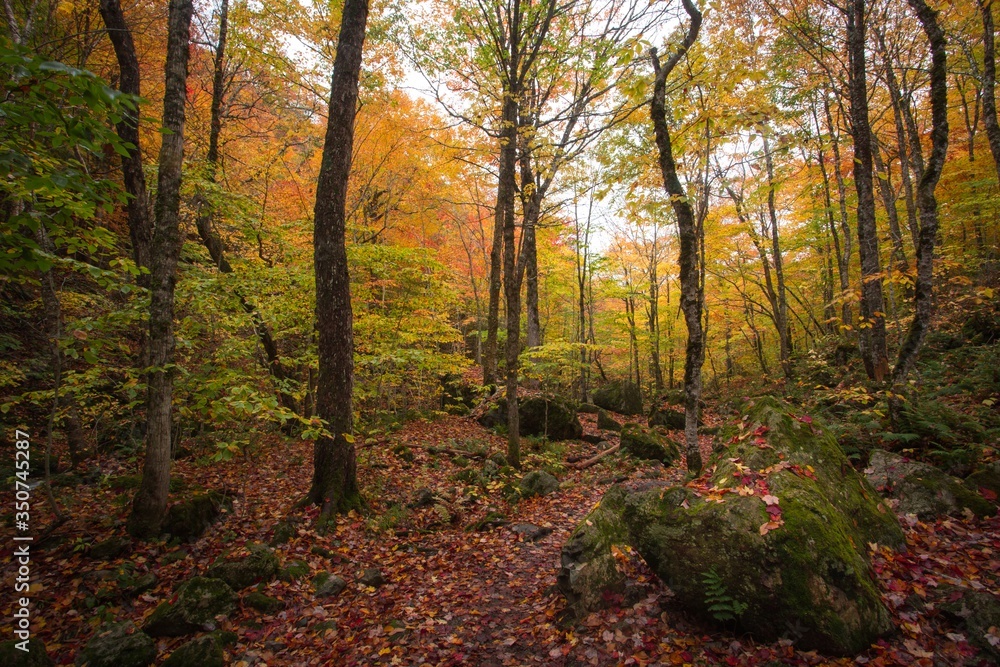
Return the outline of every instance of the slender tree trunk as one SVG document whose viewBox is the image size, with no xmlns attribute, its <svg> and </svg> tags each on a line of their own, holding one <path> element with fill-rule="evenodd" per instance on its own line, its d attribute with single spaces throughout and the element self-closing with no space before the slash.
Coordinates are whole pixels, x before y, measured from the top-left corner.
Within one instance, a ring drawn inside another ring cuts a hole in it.
<svg viewBox="0 0 1000 667">
<path fill-rule="evenodd" d="M 842 235 L 842 248 L 838 259 L 840 268 L 841 306 L 841 317 L 843 325 L 850 326 L 853 318 L 851 306 L 847 298 L 850 288 L 850 276 L 849 272 L 850 260 L 852 250 L 851 237 L 847 208 L 846 185 L 843 177 L 841 156 L 839 146 L 839 138 L 834 124 L 828 98 L 824 97 L 824 107 L 828 129 L 831 137 L 831 145 L 834 156 L 834 172 L 837 185 L 840 220 Z"/>
<path fill-rule="evenodd" d="M 183 147 L 190 24 L 193 8 L 192 0 L 171 0 L 169 8 L 168 37 L 162 122 L 165 130 L 159 155 L 157 196 L 154 208 L 156 224 L 152 240 L 150 266 L 150 285 L 151 293 L 149 343 L 150 371 L 148 379 L 146 452 L 141 483 L 134 499 L 128 523 L 129 532 L 135 537 L 152 537 L 157 535 L 165 515 L 169 488 L 171 449 L 171 415 L 174 347 L 173 328 L 175 279 L 182 241 L 179 228 L 180 188 L 182 175 Z"/>
<path fill-rule="evenodd" d="M 844 265 L 839 236 L 837 231 L 831 193 L 830 179 L 826 166 L 825 152 L 823 148 L 821 134 L 818 139 L 817 156 L 822 178 L 827 227 L 833 246 L 833 252 L 835 256 L 838 276 L 842 291 L 847 281 L 848 267 Z M 830 323 L 830 331 L 835 333 L 839 330 L 834 326 L 832 321 L 834 317 L 832 276 L 833 272 L 833 260 L 828 249 L 827 255 L 828 273 L 830 282 L 829 293 L 825 298 L 824 310 L 826 318 Z M 813 112 L 817 127 L 817 131 L 821 133 L 818 120 L 815 116 L 815 106 Z"/>
<path fill-rule="evenodd" d="M 779 336 L 780 360 L 785 377 L 791 379 L 793 375 L 791 361 L 791 343 L 783 265 L 777 216 L 775 202 L 775 189 L 773 160 L 768 140 L 768 129 L 765 125 L 762 129 L 762 134 L 768 185 L 768 196 L 767 200 L 770 223 L 770 231 L 774 269 L 776 285 L 775 322 Z"/>
<path fill-rule="evenodd" d="M 937 204 L 934 192 L 947 156 L 948 136 L 946 41 L 945 35 L 938 22 L 938 12 L 930 8 L 924 0 L 907 0 L 910 6 L 918 16 L 929 42 L 931 52 L 930 95 L 932 111 L 932 149 L 917 187 L 917 201 L 920 212 L 920 225 L 919 244 L 917 248 L 917 274 L 914 293 L 915 313 L 906 337 L 900 349 L 892 376 L 894 387 L 903 382 L 914 362 L 927 332 L 930 328 L 933 309 L 933 256 L 938 224 Z"/>
<path fill-rule="evenodd" d="M 684 8 L 691 20 L 687 33 L 678 48 L 662 66 L 655 48 L 650 50 L 655 74 L 654 89 L 651 101 L 651 115 L 659 157 L 659 164 L 665 187 L 678 222 L 679 248 L 679 268 L 681 288 L 681 305 L 688 331 L 684 377 L 685 399 L 685 435 L 688 471 L 699 472 L 703 465 L 699 446 L 697 427 L 702 384 L 703 334 L 701 318 L 700 277 L 700 247 L 698 229 L 691 203 L 683 186 L 678 178 L 666 114 L 666 79 L 697 38 L 703 16 L 691 0 L 682 0 Z"/>
<path fill-rule="evenodd" d="M 984 43 L 984 60 L 982 85 L 983 113 L 984 125 L 992 155 L 994 159 L 997 174 L 1000 179 L 1000 122 L 998 124 L 995 92 L 996 76 L 995 39 L 992 9 L 992 0 L 979 0 L 979 7 L 982 19 Z"/>
<path fill-rule="evenodd" d="M 498 189 L 494 230 L 490 255 L 489 298 L 487 320 L 487 335 L 483 360 L 483 379 L 484 385 L 495 385 L 497 380 L 498 331 L 499 325 L 499 309 L 501 289 L 501 263 L 503 244 L 503 215 L 500 202 L 500 185 Z"/>
<path fill-rule="evenodd" d="M 321 519 L 328 520 L 334 513 L 345 512 L 362 505 L 356 471 L 356 452 L 353 442 L 353 321 L 346 247 L 345 205 L 351 164 L 359 79 L 369 9 L 368 0 L 345 0 L 332 77 L 328 121 L 321 167 L 317 187 L 315 212 L 314 253 L 316 280 L 316 316 L 318 335 L 319 376 L 316 397 L 316 412 L 325 421 L 328 434 L 316 439 L 314 451 L 314 472 L 308 499 L 322 508 Z"/>
<path fill-rule="evenodd" d="M 133 251 L 133 257 L 138 267 L 150 269 L 150 247 L 152 243 L 154 225 L 142 163 L 142 157 L 139 145 L 139 109 L 125 109 L 116 127 L 119 137 L 132 146 L 121 158 L 124 188 L 129 198 L 127 205 L 128 222 Z M 119 0 L 101 0 L 99 9 L 114 49 L 119 66 L 119 89 L 124 93 L 138 97 L 140 93 L 140 75 L 139 64 L 130 28 L 126 22 Z M 149 287 L 149 274 L 140 274 L 137 279 L 140 286 Z"/>
<path fill-rule="evenodd" d="M 657 269 L 658 252 L 655 238 L 651 256 L 649 274 L 649 295 L 648 326 L 650 334 L 650 362 L 654 383 L 655 391 L 657 395 L 661 394 L 664 388 L 664 382 L 660 359 L 659 314 L 658 304 L 659 298 L 659 281 Z"/>
<path fill-rule="evenodd" d="M 877 139 L 874 135 L 872 138 L 873 156 L 880 193 L 887 216 L 893 250 L 892 255 L 899 269 L 905 272 L 908 267 L 896 205 L 896 194 L 891 185 L 888 168 L 882 157 Z"/>
<path fill-rule="evenodd" d="M 850 102 L 854 151 L 854 177 L 857 196 L 857 222 L 861 276 L 861 352 L 868 377 L 877 382 L 887 379 L 889 371 L 885 324 L 885 309 L 882 290 L 881 271 L 875 215 L 871 132 L 868 114 L 867 83 L 865 44 L 865 0 L 851 0 L 848 13 L 848 47 L 850 58 Z"/>
<path fill-rule="evenodd" d="M 517 274 L 517 250 L 515 236 L 514 198 L 516 194 L 518 101 L 519 90 L 505 90 L 502 118 L 503 131 L 501 141 L 497 203 L 498 217 L 502 216 L 504 294 L 506 305 L 505 313 L 507 338 L 506 345 L 506 382 L 508 445 L 507 459 L 510 465 L 516 468 L 520 468 L 518 394 L 518 360 L 520 349 L 520 281 Z M 509 80 L 515 80 L 516 76 L 511 76 Z"/>
</svg>

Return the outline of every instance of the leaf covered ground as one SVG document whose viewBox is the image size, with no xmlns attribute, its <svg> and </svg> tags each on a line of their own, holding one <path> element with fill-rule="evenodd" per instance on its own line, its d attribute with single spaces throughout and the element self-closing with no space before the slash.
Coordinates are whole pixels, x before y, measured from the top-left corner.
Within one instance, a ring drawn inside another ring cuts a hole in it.
<svg viewBox="0 0 1000 667">
<path fill-rule="evenodd" d="M 310 480 L 311 444 L 272 437 L 258 444 L 253 459 L 205 466 L 187 458 L 176 463 L 177 498 L 191 488 L 226 489 L 235 497 L 234 510 L 195 543 L 135 543 L 130 554 L 106 562 L 91 557 L 88 548 L 113 536 L 122 536 L 134 472 L 104 460 L 101 478 L 57 490 L 71 517 L 46 545 L 36 546 L 32 595 L 34 605 L 33 630 L 58 664 L 70 664 L 102 620 L 132 620 L 139 624 L 188 577 L 201 573 L 220 556 L 241 554 L 249 544 L 272 541 L 277 523 L 292 521 L 291 539 L 274 547 L 283 567 L 297 561 L 307 564 L 309 571 L 242 591 L 240 608 L 219 625 L 239 637 L 226 655 L 233 665 L 826 665 L 988 665 L 960 628 L 938 610 L 939 591 L 952 584 L 1000 594 L 1000 519 L 945 519 L 930 524 L 903 518 L 909 550 L 901 555 L 879 547 L 872 556 L 882 592 L 898 631 L 858 657 L 836 659 L 796 650 L 791 637 L 765 645 L 730 628 L 710 628 L 687 618 L 671 605 L 671 593 L 627 550 L 616 553 L 631 580 L 624 598 L 609 600 L 609 608 L 573 623 L 565 620 L 565 602 L 555 587 L 561 545 L 613 482 L 649 478 L 683 482 L 683 469 L 635 462 L 619 452 L 587 470 L 575 470 L 564 461 L 597 453 L 597 446 L 583 443 L 527 444 L 526 470 L 545 468 L 557 474 L 562 488 L 547 496 L 519 499 L 512 487 L 517 480 L 485 462 L 485 455 L 504 451 L 505 441 L 467 418 L 444 417 L 435 421 L 412 421 L 386 441 L 360 447 L 359 468 L 370 511 L 344 517 L 326 535 L 315 531 L 316 509 L 294 509 Z M 338 597 L 316 600 L 311 579 L 321 571 L 339 575 L 350 583 Z M 261 614 L 244 602 L 257 589 L 283 602 L 283 609 Z M 134 599 L 123 591 L 147 571 L 157 574 L 157 584 Z M 378 568 L 387 582 L 376 589 L 357 581 L 366 568 Z M 159 640 L 160 660 L 184 642 L 185 638 Z M 535 542 L 523 533 L 525 523 L 543 529 Z M 14 580 L 9 549 L 4 557 L 5 581 Z M 596 432 L 593 415 L 580 415 L 588 433 Z M 0 610 L 9 619 L 12 606 Z"/>
</svg>

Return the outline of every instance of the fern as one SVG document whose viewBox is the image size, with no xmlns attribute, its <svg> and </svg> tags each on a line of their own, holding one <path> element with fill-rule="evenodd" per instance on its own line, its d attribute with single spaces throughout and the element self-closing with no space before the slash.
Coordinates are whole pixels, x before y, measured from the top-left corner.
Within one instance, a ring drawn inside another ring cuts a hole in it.
<svg viewBox="0 0 1000 667">
<path fill-rule="evenodd" d="M 711 615 L 718 621 L 727 621 L 734 620 L 742 615 L 748 605 L 730 596 L 720 576 L 714 568 L 702 574 L 702 582 L 704 587 L 706 607 Z"/>
</svg>

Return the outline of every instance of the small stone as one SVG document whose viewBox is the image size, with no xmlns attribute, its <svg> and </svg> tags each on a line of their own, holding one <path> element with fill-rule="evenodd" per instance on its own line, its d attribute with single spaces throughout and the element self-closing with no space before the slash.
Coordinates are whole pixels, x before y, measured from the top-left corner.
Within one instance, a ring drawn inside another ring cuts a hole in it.
<svg viewBox="0 0 1000 667">
<path fill-rule="evenodd" d="M 513 532 L 522 536 L 527 541 L 534 542 L 539 540 L 552 533 L 552 528 L 547 527 L 543 527 L 528 523 L 529 524 L 515 524 L 510 528 Z"/>
<path fill-rule="evenodd" d="M 285 603 L 278 599 L 266 595 L 257 591 L 253 591 L 244 597 L 244 602 L 253 609 L 266 614 L 272 614 L 279 611 L 285 607 Z"/>
<path fill-rule="evenodd" d="M 524 475 L 520 482 L 520 489 L 523 496 L 527 498 L 535 496 L 543 496 L 558 490 L 559 486 L 558 480 L 550 474 L 544 471 L 533 471 Z"/>
<path fill-rule="evenodd" d="M 387 583 L 381 572 L 376 568 L 369 568 L 364 570 L 364 572 L 358 581 L 363 585 L 377 588 Z"/>
<path fill-rule="evenodd" d="M 321 572 L 312 580 L 315 587 L 315 598 L 335 597 L 340 594 L 347 586 L 347 582 L 341 577 L 325 572 Z"/>
</svg>

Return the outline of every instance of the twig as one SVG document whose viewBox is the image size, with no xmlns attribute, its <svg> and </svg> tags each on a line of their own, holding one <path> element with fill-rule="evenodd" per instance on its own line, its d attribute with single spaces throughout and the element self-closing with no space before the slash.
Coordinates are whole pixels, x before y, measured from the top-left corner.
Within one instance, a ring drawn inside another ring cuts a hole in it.
<svg viewBox="0 0 1000 667">
<path fill-rule="evenodd" d="M 571 467 L 577 470 L 581 470 L 592 466 L 605 457 L 616 452 L 621 448 L 621 444 L 619 443 L 605 450 L 590 458 L 570 466 Z"/>
</svg>

